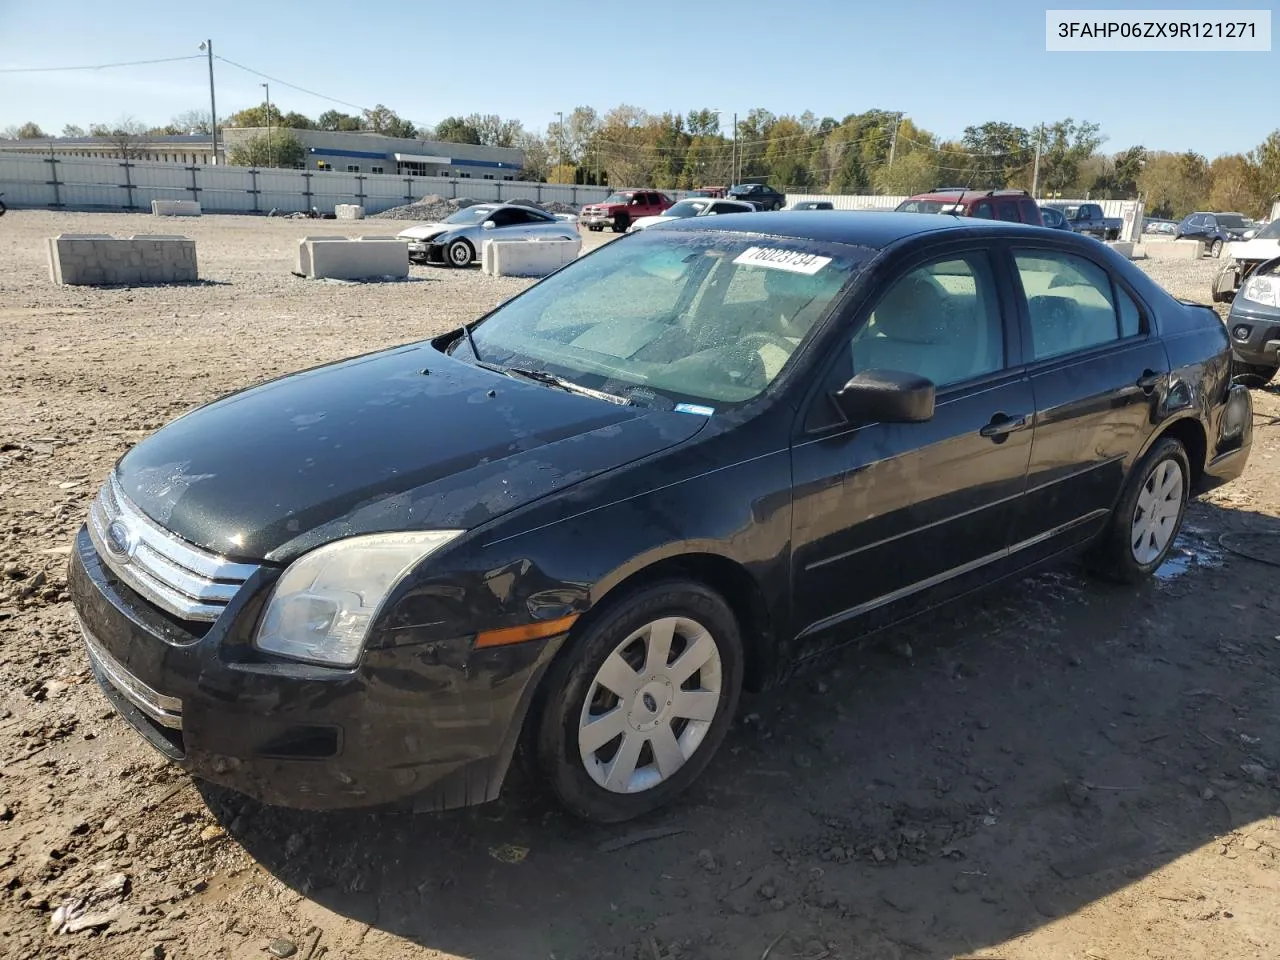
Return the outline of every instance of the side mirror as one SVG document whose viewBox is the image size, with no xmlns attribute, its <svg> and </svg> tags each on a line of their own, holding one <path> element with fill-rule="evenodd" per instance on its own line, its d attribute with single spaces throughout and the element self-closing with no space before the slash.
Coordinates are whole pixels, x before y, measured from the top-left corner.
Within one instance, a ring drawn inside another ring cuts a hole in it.
<svg viewBox="0 0 1280 960">
<path fill-rule="evenodd" d="M 496 223 L 491 220 L 487 220 L 482 223 L 482 229 L 487 230 L 491 230 L 496 227 Z"/>
<path fill-rule="evenodd" d="M 831 396 L 838 410 L 851 423 L 907 423 L 928 421 L 934 417 L 936 387 L 932 381 L 915 374 L 895 370 L 871 369 L 857 374 Z"/>
</svg>

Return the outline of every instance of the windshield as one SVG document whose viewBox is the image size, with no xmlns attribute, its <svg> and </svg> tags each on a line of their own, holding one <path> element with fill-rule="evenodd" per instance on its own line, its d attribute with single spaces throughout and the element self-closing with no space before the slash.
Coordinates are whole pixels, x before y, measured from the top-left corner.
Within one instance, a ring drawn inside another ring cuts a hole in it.
<svg viewBox="0 0 1280 960">
<path fill-rule="evenodd" d="M 1274 240 L 1280 240 L 1280 220 L 1276 220 L 1262 227 L 1256 235 L 1254 239 Z"/>
<path fill-rule="evenodd" d="M 908 200 L 902 202 L 895 208 L 896 212 L 907 212 L 931 214 L 943 213 L 944 207 L 948 208 L 948 213 L 957 206 L 953 203 L 946 203 L 936 200 Z"/>
<path fill-rule="evenodd" d="M 679 218 L 690 217 L 695 216 L 708 206 L 707 201 L 689 200 L 685 200 L 677 203 L 665 211 L 663 215 L 668 217 Z"/>
<path fill-rule="evenodd" d="M 496 208 L 489 206 L 480 206 L 476 205 L 464 208 L 446 218 L 443 222 L 451 224 L 471 224 L 485 222 Z"/>
<path fill-rule="evenodd" d="M 504 304 L 473 330 L 479 352 L 486 362 L 550 372 L 587 387 L 623 396 L 639 405 L 665 409 L 693 400 L 704 414 L 752 399 L 772 382 L 839 293 L 876 252 L 866 248 L 793 239 L 681 230 L 642 232 L 599 249 Z M 470 352 L 460 339 L 456 355 L 469 360 Z"/>
<path fill-rule="evenodd" d="M 628 204 L 632 195 L 626 194 L 615 193 L 610 195 L 603 201 L 600 203 L 607 204 Z"/>
<path fill-rule="evenodd" d="M 1227 214 L 1217 214 L 1217 219 L 1220 226 L 1232 229 L 1244 230 L 1250 228 L 1248 223 L 1241 215 Z"/>
</svg>

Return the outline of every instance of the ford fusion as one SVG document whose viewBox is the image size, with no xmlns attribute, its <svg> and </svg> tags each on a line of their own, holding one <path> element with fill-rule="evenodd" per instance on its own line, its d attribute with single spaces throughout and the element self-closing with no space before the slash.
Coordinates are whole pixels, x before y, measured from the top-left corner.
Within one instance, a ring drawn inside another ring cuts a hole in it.
<svg viewBox="0 0 1280 960">
<path fill-rule="evenodd" d="M 1233 380 L 1228 334 L 1210 309 L 1179 303 L 1106 246 L 1064 231 L 973 218 L 833 212 L 826 216 L 779 213 L 693 218 L 606 244 L 457 332 L 273 380 L 193 410 L 135 446 L 115 465 L 74 544 L 70 580 L 90 662 L 104 693 L 149 742 L 192 774 L 274 804 L 316 809 L 401 802 L 431 810 L 494 799 L 517 751 L 567 809 L 596 822 L 623 821 L 668 803 L 702 774 L 726 735 L 743 688 L 760 689 L 804 661 L 990 583 L 1075 553 L 1119 581 L 1141 581 L 1170 551 L 1190 495 L 1241 473 L 1251 446 L 1251 399 Z"/>
</svg>

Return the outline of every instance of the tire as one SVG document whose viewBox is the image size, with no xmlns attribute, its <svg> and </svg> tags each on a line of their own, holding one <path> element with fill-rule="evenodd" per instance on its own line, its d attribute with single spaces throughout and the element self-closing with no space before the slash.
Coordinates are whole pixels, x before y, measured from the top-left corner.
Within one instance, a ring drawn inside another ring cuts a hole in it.
<svg viewBox="0 0 1280 960">
<path fill-rule="evenodd" d="M 593 226 L 589 226 L 589 230 L 593 232 L 600 232 L 603 230 L 603 226 L 594 225 Z"/>
<path fill-rule="evenodd" d="M 1210 247 L 1210 255 L 1215 259 L 1220 259 L 1224 245 L 1222 239 L 1215 239 Z"/>
<path fill-rule="evenodd" d="M 475 258 L 475 249 L 466 239 L 456 239 L 447 246 L 445 254 L 445 261 L 450 267 L 461 268 L 469 267 Z"/>
<path fill-rule="evenodd" d="M 772 211 L 777 211 L 781 209 L 781 203 L 775 201 L 770 205 L 769 210 Z"/>
<path fill-rule="evenodd" d="M 1104 577 L 1122 583 L 1138 583 L 1150 577 L 1166 559 L 1180 531 L 1188 501 L 1191 475 L 1189 461 L 1183 445 L 1174 438 L 1166 437 L 1159 440 L 1132 470 L 1103 535 L 1098 542 L 1090 558 L 1090 566 Z M 1134 539 L 1138 524 L 1155 513 L 1156 527 L 1146 526 L 1146 532 L 1135 547 Z M 1168 490 L 1172 469 L 1177 471 L 1179 485 L 1176 494 Z"/>
<path fill-rule="evenodd" d="M 736 616 L 719 594 L 696 582 L 672 579 L 641 588 L 610 605 L 562 650 L 543 682 L 533 741 L 533 765 L 539 778 L 566 809 L 582 819 L 598 823 L 619 823 L 646 814 L 671 802 L 697 779 L 723 741 L 736 711 L 742 685 L 743 648 Z M 665 656 L 651 665 L 645 663 L 655 635 L 660 645 L 663 635 L 676 655 L 668 667 Z M 604 722 L 598 737 L 613 736 L 597 744 L 579 740 L 587 724 Z M 678 672 L 687 655 L 704 662 L 682 681 Z M 608 672 L 612 683 L 628 688 L 621 697 L 599 680 Z M 656 744 L 664 742 L 669 770 L 661 770 Z M 681 716 L 681 705 L 696 716 Z M 612 723 L 591 717 L 614 717 Z"/>
<path fill-rule="evenodd" d="M 6 205 L 0 200 L 0 216 L 2 216 L 6 213 L 7 209 Z"/>
<path fill-rule="evenodd" d="M 620 213 L 615 216 L 612 227 L 613 232 L 618 233 L 624 233 L 630 224 L 630 218 L 628 214 L 624 213 Z"/>
</svg>

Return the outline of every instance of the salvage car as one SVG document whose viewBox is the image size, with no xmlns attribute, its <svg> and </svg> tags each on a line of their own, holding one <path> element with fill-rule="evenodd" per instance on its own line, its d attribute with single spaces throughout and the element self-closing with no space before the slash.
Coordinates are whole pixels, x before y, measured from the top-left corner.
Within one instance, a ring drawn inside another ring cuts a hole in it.
<svg viewBox="0 0 1280 960">
<path fill-rule="evenodd" d="M 579 214 L 579 222 L 593 232 L 600 232 L 607 226 L 617 233 L 623 233 L 636 219 L 660 215 L 673 205 L 674 201 L 664 193 L 650 190 L 625 190 L 613 192 L 602 201 L 584 206 Z"/>
<path fill-rule="evenodd" d="M 1226 261 L 1215 278 L 1212 290 L 1212 299 L 1216 302 L 1230 301 L 1236 294 L 1240 287 L 1256 269 L 1264 263 L 1280 256 L 1280 219 L 1262 226 L 1252 238 L 1228 243 L 1225 249 Z"/>
<path fill-rule="evenodd" d="M 676 203 L 661 214 L 637 219 L 628 227 L 627 232 L 632 233 L 663 223 L 688 217 L 711 216 L 734 213 L 754 212 L 756 208 L 751 204 L 745 202 L 723 199 L 697 198 L 688 198 Z"/>
<path fill-rule="evenodd" d="M 1108 247 L 1071 233 L 974 218 L 834 212 L 691 217 L 605 245 L 528 288 L 463 329 L 264 382 L 187 413 L 129 449 L 112 469 L 73 545 L 68 581 L 92 670 L 110 702 L 162 753 L 196 776 L 280 806 L 330 808 L 400 802 L 430 810 L 495 799 L 515 754 L 570 812 L 596 822 L 624 821 L 668 804 L 699 778 L 726 736 L 743 690 L 767 687 L 795 666 L 983 586 L 1076 554 L 1116 581 L 1142 582 L 1169 556 L 1191 494 L 1241 474 L 1252 444 L 1249 390 L 1234 384 L 1228 333 L 1210 308 L 1181 303 Z"/>
<path fill-rule="evenodd" d="M 576 239 L 575 217 L 555 214 L 524 204 L 501 204 L 483 203 L 465 207 L 438 223 L 419 224 L 401 231 L 397 236 L 408 242 L 408 257 L 411 263 L 428 264 L 442 264 L 453 267 L 465 267 L 476 261 L 484 239 Z"/>
<path fill-rule="evenodd" d="M 1269 383 L 1280 369 L 1280 253 L 1276 257 L 1255 266 L 1233 299 L 1226 324 L 1230 334 L 1235 355 L 1243 366 L 1242 373 L 1264 384 Z"/>
<path fill-rule="evenodd" d="M 1256 234 L 1256 228 L 1239 213 L 1235 212 L 1222 213 L 1196 212 L 1185 217 L 1178 225 L 1175 232 L 1175 239 L 1198 239 L 1205 243 L 1211 257 L 1216 258 L 1220 257 L 1226 244 L 1247 240 Z"/>
</svg>

